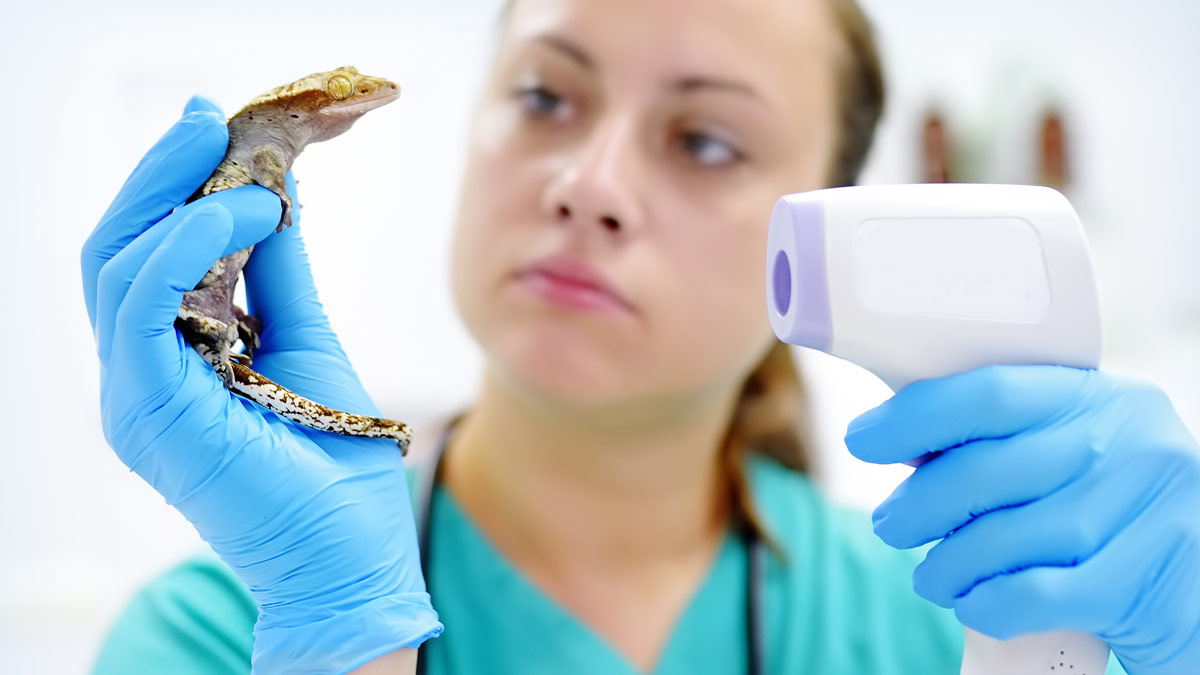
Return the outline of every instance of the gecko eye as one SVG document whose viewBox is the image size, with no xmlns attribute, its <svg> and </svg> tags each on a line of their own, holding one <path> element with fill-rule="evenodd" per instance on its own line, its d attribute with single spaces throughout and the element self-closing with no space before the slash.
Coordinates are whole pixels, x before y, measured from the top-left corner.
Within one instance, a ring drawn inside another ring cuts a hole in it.
<svg viewBox="0 0 1200 675">
<path fill-rule="evenodd" d="M 354 85 L 349 78 L 341 75 L 337 75 L 330 78 L 326 86 L 327 93 L 335 100 L 343 100 L 348 98 L 354 94 Z"/>
</svg>

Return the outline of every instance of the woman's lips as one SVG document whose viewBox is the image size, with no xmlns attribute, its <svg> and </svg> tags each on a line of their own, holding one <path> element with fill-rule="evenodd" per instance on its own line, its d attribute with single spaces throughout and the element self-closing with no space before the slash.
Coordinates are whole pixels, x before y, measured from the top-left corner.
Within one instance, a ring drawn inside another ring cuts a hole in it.
<svg viewBox="0 0 1200 675">
<path fill-rule="evenodd" d="M 518 276 L 519 283 L 538 296 L 552 303 L 579 310 L 588 311 L 611 312 L 615 311 L 628 312 L 632 308 L 603 278 L 582 260 L 563 256 L 554 256 L 536 262 L 523 270 Z"/>
</svg>

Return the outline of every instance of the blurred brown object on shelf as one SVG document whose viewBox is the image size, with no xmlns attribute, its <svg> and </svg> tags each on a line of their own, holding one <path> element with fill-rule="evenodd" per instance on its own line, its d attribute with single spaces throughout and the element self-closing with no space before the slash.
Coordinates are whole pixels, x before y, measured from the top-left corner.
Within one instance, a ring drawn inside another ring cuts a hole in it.
<svg viewBox="0 0 1200 675">
<path fill-rule="evenodd" d="M 952 182 L 949 142 L 947 138 L 946 128 L 941 114 L 936 111 L 931 111 L 926 115 L 922 131 L 922 148 L 921 157 L 922 161 L 920 182 L 929 183 L 945 183 Z"/>
<path fill-rule="evenodd" d="M 1049 108 L 1043 115 L 1040 126 L 1038 183 L 1061 191 L 1066 187 L 1069 179 L 1068 162 L 1066 154 L 1066 141 L 1062 116 L 1056 108 Z"/>
</svg>

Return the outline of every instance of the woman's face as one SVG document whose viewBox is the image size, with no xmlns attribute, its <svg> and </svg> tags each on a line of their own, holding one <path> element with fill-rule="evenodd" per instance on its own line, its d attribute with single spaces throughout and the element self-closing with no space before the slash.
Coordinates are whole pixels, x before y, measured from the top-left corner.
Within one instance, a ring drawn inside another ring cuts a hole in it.
<svg viewBox="0 0 1200 675">
<path fill-rule="evenodd" d="M 512 7 L 474 126 L 453 251 L 453 289 L 462 317 L 486 353 L 491 374 L 554 406 L 654 415 L 731 394 L 762 356 L 771 341 L 764 290 L 766 233 L 771 209 L 780 195 L 823 186 L 836 141 L 835 79 L 840 45 L 825 0 L 521 0 Z"/>
</svg>

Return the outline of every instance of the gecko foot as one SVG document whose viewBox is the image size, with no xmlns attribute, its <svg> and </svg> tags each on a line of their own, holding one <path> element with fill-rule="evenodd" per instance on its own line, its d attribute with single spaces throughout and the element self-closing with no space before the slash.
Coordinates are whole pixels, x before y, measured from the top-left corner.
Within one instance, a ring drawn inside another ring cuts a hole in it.
<svg viewBox="0 0 1200 675">
<path fill-rule="evenodd" d="M 235 385 L 233 366 L 228 362 L 218 363 L 213 366 L 215 372 L 222 380 L 226 389 L 232 389 Z"/>
<path fill-rule="evenodd" d="M 226 389 L 232 389 L 235 382 L 232 360 L 235 355 L 227 351 L 223 354 L 207 345 L 202 343 L 195 343 L 193 348 L 213 369 L 222 380 Z"/>
</svg>

